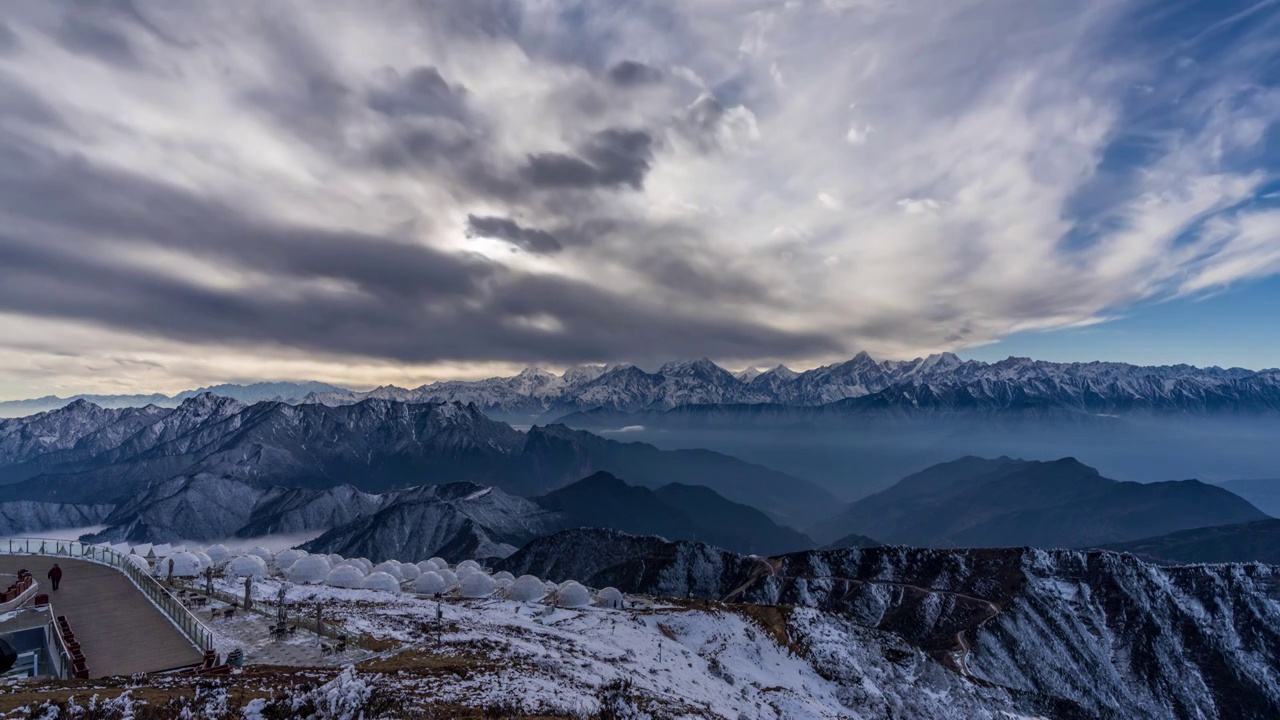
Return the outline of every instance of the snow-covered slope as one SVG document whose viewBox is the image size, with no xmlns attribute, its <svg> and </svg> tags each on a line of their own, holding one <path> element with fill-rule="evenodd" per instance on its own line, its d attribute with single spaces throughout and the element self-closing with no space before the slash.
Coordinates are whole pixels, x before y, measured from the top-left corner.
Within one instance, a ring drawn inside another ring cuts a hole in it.
<svg viewBox="0 0 1280 720">
<path fill-rule="evenodd" d="M 309 394 L 349 392 L 327 383 L 311 382 L 263 382 L 246 385 L 223 384 L 184 391 L 172 396 L 157 393 L 147 394 L 108 395 L 82 394 L 68 397 L 48 396 L 33 399 L 0 401 L 0 417 L 20 417 L 59 409 L 77 401 L 84 401 L 108 409 L 141 408 L 152 405 L 162 408 L 173 408 L 188 398 L 207 392 L 249 403 L 264 401 L 275 401 L 299 403 Z"/>
<path fill-rule="evenodd" d="M 512 573 L 535 572 L 559 581 L 570 577 L 594 585 L 612 584 L 626 591 L 739 602 L 794 605 L 832 615 L 851 625 L 890 632 L 965 677 L 992 688 L 1005 689 L 1026 710 L 1052 717 L 1202 718 L 1262 718 L 1280 714 L 1280 573 L 1272 566 L 1253 564 L 1156 567 L 1114 552 L 1048 551 L 1023 548 L 949 551 L 897 548 L 800 552 L 770 561 L 735 555 L 701 545 L 582 530 L 563 533 L 536 541 L 498 565 Z M 849 665 L 849 679 L 857 677 L 856 665 Z"/>
<path fill-rule="evenodd" d="M 37 535 L 42 531 L 66 528 L 81 528 L 101 524 L 113 508 L 109 505 L 91 505 L 20 501 L 0 501 L 0 536 L 23 535 Z"/>
</svg>

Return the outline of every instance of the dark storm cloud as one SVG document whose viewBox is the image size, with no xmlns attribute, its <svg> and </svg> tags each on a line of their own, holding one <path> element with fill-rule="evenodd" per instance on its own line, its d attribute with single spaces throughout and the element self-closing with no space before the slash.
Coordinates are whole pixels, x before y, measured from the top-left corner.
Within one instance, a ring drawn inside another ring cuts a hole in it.
<svg viewBox="0 0 1280 720">
<path fill-rule="evenodd" d="M 412 70 L 403 77 L 396 76 L 384 87 L 374 89 L 370 93 L 368 102 L 371 109 L 388 116 L 440 116 L 462 121 L 466 119 L 465 88 L 451 86 L 435 67 L 420 67 Z"/>
<path fill-rule="evenodd" d="M 662 71 L 639 62 L 628 60 L 624 60 L 611 67 L 608 72 L 608 77 L 613 84 L 620 87 L 629 88 L 653 84 L 659 82 L 662 78 Z"/>
<path fill-rule="evenodd" d="M 501 217 L 468 215 L 468 235 L 503 240 L 531 252 L 544 254 L 557 252 L 562 249 L 560 242 L 550 233 L 539 229 L 523 227 L 511 219 Z"/>
<path fill-rule="evenodd" d="M 647 132 L 639 130 L 608 129 L 597 133 L 580 151 L 581 157 L 557 153 L 531 154 L 522 175 L 532 184 L 539 187 L 560 187 L 583 188 L 628 186 L 636 190 L 642 189 L 644 179 L 650 169 L 653 156 L 653 139 Z"/>
<path fill-rule="evenodd" d="M 447 253 L 395 238 L 283 224 L 261 219 L 171 185 L 0 139 L 0 216 L 8 219 L 0 239 L 0 310 L 92 322 L 102 326 L 203 343 L 267 343 L 308 350 L 420 362 L 449 359 L 578 361 L 586 357 L 619 358 L 641 356 L 658 348 L 699 347 L 723 356 L 753 356 L 788 349 L 823 352 L 833 349 L 827 337 L 768 329 L 743 318 L 697 318 L 662 305 L 622 296 L 564 277 L 521 274 L 483 258 Z M 276 278 L 269 288 L 250 290 L 211 286 L 122 259 L 119 247 L 160 248 Z M 318 279 L 331 282 L 322 286 L 305 282 Z"/>
</svg>

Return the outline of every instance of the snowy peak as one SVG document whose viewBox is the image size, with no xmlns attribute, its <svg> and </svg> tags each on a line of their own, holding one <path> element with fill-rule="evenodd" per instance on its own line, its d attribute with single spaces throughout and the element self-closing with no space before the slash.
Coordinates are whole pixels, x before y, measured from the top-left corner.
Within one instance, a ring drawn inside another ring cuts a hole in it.
<svg viewBox="0 0 1280 720">
<path fill-rule="evenodd" d="M 742 383 L 749 383 L 764 372 L 754 367 L 750 367 L 734 374 L 734 377 Z"/>
</svg>

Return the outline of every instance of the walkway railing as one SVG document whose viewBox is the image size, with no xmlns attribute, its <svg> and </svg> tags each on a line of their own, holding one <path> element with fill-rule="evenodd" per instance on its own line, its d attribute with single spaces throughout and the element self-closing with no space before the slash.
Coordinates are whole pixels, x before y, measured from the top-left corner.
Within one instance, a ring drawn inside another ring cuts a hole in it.
<svg viewBox="0 0 1280 720">
<path fill-rule="evenodd" d="M 0 542 L 0 553 L 13 554 L 26 554 L 68 558 L 96 562 L 116 568 L 125 574 L 182 632 L 195 645 L 203 651 L 214 649 L 214 634 L 189 609 L 154 578 L 131 561 L 128 556 L 104 546 L 73 541 L 35 538 L 15 538 Z"/>
</svg>

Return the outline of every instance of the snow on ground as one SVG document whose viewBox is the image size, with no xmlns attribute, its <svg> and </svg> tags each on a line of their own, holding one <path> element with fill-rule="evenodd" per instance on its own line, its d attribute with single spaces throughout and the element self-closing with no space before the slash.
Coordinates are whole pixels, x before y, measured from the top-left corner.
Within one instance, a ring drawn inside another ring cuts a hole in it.
<svg viewBox="0 0 1280 720">
<path fill-rule="evenodd" d="M 476 655 L 479 670 L 465 678 L 415 679 L 415 691 L 436 700 L 482 707 L 515 701 L 521 712 L 578 715 L 596 712 L 612 698 L 644 717 L 792 720 L 895 717 L 976 718 L 1010 717 L 993 708 L 1012 709 L 1003 693 L 983 691 L 888 635 L 844 624 L 816 611 L 798 610 L 799 644 L 780 644 L 772 631 L 754 619 L 720 606 L 676 604 L 628 596 L 624 610 L 589 607 L 570 610 L 545 604 L 493 599 L 432 599 L 421 596 L 319 586 L 291 586 L 287 600 L 304 607 L 322 601 L 326 619 L 339 622 L 347 632 L 398 644 L 388 657 L 407 651 L 442 656 Z M 254 586 L 265 597 L 275 596 L 276 580 L 264 580 Z M 885 648 L 910 658 L 910 663 L 886 660 Z M 801 647 L 812 637 L 816 652 Z M 910 695 L 912 699 L 885 698 L 894 695 Z M 437 631 L 437 608 L 443 619 Z"/>
</svg>

